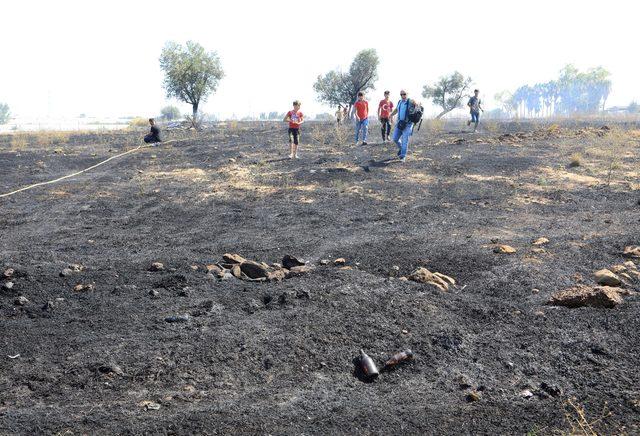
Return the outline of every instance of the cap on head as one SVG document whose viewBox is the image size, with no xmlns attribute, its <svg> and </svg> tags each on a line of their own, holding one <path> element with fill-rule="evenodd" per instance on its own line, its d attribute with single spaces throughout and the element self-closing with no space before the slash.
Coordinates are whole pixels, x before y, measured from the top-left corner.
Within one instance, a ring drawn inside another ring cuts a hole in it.
<svg viewBox="0 0 640 436">
<path fill-rule="evenodd" d="M 480 92 L 477 88 L 476 90 L 475 88 L 474 93 L 479 93 Z"/>
<path fill-rule="evenodd" d="M 390 91 L 386 90 L 385 92 L 384 90 L 384 95 L 389 95 L 390 93 Z"/>
</svg>

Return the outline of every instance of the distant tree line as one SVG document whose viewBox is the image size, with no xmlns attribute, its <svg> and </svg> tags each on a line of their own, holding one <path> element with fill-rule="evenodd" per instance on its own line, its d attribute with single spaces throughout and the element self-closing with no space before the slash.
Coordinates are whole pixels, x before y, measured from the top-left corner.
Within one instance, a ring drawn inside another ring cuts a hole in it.
<svg viewBox="0 0 640 436">
<path fill-rule="evenodd" d="M 572 65 L 567 65 L 560 71 L 559 78 L 545 83 L 539 83 L 532 85 L 523 85 L 513 92 L 503 92 L 496 94 L 495 99 L 500 103 L 505 114 L 510 116 L 523 117 L 543 117 L 557 115 L 568 115 L 582 113 L 592 113 L 603 110 L 611 90 L 610 72 L 602 67 L 592 68 L 583 73 Z"/>
<path fill-rule="evenodd" d="M 0 103 L 0 125 L 5 124 L 9 121 L 10 115 L 10 111 L 9 106 L 5 103 Z"/>
</svg>

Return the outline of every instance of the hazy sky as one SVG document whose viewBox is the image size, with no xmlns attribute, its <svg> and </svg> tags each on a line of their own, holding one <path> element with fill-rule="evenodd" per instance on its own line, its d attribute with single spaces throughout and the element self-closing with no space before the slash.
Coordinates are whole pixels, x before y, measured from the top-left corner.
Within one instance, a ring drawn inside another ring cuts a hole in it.
<svg viewBox="0 0 640 436">
<path fill-rule="evenodd" d="M 640 98 L 638 81 L 637 30 L 640 2 L 633 0 L 582 1 L 542 0 L 533 1 L 455 0 L 437 2 L 385 1 L 230 1 L 220 2 L 172 1 L 49 1 L 9 0 L 3 3 L 1 34 L 3 63 L 0 72 L 0 102 L 7 102 L 16 116 L 76 116 L 82 112 L 90 116 L 155 115 L 165 104 L 177 102 L 165 99 L 158 59 L 166 40 L 182 42 L 191 39 L 218 53 L 226 74 L 217 91 L 200 109 L 223 116 L 287 110 L 295 97 L 303 101 L 303 111 L 312 114 L 333 110 L 317 103 L 312 87 L 317 75 L 337 67 L 346 69 L 358 50 L 375 47 L 381 60 L 376 90 L 368 97 L 376 102 L 387 87 L 395 100 L 401 87 L 406 88 L 413 97 L 418 96 L 424 84 L 455 70 L 471 76 L 482 93 L 488 107 L 495 92 L 557 77 L 558 69 L 571 62 L 581 69 L 601 65 L 612 72 L 613 88 L 608 105 L 625 105 Z M 184 113 L 190 106 L 177 104 Z"/>
</svg>

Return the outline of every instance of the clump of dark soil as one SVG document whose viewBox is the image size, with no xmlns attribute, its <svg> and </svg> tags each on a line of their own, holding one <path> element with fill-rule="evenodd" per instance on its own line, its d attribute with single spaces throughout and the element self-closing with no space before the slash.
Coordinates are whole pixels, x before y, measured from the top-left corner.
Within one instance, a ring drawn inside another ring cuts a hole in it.
<svg viewBox="0 0 640 436">
<path fill-rule="evenodd" d="M 640 161 L 639 141 L 620 127 L 499 125 L 480 135 L 423 130 L 413 137 L 407 162 L 393 161 L 394 147 L 383 143 L 356 147 L 317 136 L 334 126 L 305 124 L 299 160 L 287 160 L 286 131 L 278 124 L 242 124 L 215 127 L 200 133 L 175 133 L 176 143 L 141 150 L 78 177 L 0 200 L 0 263 L 0 434 L 391 434 L 518 434 L 569 431 L 576 404 L 594 421 L 600 433 L 640 433 L 640 313 L 639 280 L 632 276 L 622 284 L 627 292 L 613 308 L 548 306 L 552 294 L 579 285 L 594 286 L 593 271 L 638 259 L 623 250 L 640 245 L 637 168 Z M 72 137 L 59 154 L 40 146 L 11 151 L 8 140 L 0 137 L 0 191 L 70 174 L 137 143 L 135 133 Z M 210 273 L 225 253 L 237 253 L 272 272 L 284 261 L 286 269 L 299 267 L 293 257 L 314 268 L 281 280 L 256 281 Z M 625 158 L 607 180 L 608 164 L 594 153 L 578 168 L 566 169 L 571 153 L 612 140 L 624 141 Z M 379 367 L 399 351 L 412 349 L 413 359 L 365 384 L 353 369 L 362 348 Z M 455 279 L 455 286 L 435 286 L 404 279 L 420 267 Z M 500 244 L 514 248 L 512 253 L 493 252 Z M 543 236 L 549 242 L 532 244 Z"/>
</svg>

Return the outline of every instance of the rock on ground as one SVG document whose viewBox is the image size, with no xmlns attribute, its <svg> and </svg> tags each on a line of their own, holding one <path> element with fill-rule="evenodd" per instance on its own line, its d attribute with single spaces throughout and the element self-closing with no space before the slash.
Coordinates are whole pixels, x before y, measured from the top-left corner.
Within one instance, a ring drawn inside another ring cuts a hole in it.
<svg viewBox="0 0 640 436">
<path fill-rule="evenodd" d="M 602 269 L 595 272 L 594 276 L 598 284 L 606 286 L 618 286 L 622 283 L 619 277 L 611 271 L 607 269 Z"/>
<path fill-rule="evenodd" d="M 493 252 L 499 254 L 511 254 L 516 253 L 516 249 L 508 245 L 501 244 L 499 245 L 498 245 L 493 248 Z"/>
<path fill-rule="evenodd" d="M 446 291 L 449 289 L 449 285 L 455 285 L 455 280 L 450 277 L 440 273 L 433 273 L 427 269 L 423 267 L 419 267 L 407 277 L 411 280 L 420 283 L 429 284 L 433 286 L 442 291 Z"/>
<path fill-rule="evenodd" d="M 584 285 L 577 285 L 577 286 L 557 292 L 553 294 L 548 304 L 556 306 L 562 306 L 572 308 L 583 307 L 612 308 L 623 302 L 623 300 L 618 290 L 614 288 L 605 286 L 597 287 L 591 287 Z"/>
</svg>

